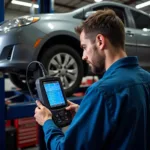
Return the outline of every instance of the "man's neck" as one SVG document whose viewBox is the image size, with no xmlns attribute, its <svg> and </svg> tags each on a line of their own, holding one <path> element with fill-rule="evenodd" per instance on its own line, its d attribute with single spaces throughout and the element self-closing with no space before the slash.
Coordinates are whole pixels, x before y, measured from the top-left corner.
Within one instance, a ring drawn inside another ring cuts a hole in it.
<svg viewBox="0 0 150 150">
<path fill-rule="evenodd" d="M 113 63 L 122 58 L 127 57 L 127 55 L 125 51 L 121 49 L 119 50 L 117 51 L 119 52 L 114 53 L 114 51 L 111 51 L 107 50 L 106 53 L 105 65 L 106 71 Z"/>
</svg>

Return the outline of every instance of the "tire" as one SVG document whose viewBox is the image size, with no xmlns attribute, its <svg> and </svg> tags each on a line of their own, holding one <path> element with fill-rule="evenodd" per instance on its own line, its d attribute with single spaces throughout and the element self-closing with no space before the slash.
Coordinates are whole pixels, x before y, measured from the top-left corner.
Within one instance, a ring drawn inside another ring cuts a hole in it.
<svg viewBox="0 0 150 150">
<path fill-rule="evenodd" d="M 14 85 L 22 90 L 23 90 L 27 91 L 28 89 L 25 78 L 25 75 L 16 74 L 10 73 L 9 72 L 9 76 L 8 74 L 9 78 Z M 33 80 L 29 80 L 30 86 L 30 88 L 34 88 L 35 86 L 34 80 L 32 79 Z"/>
<path fill-rule="evenodd" d="M 61 79 L 66 96 L 71 96 L 76 90 L 80 86 L 84 72 L 82 59 L 81 58 L 74 48 L 71 47 L 67 45 L 55 45 L 45 50 L 40 60 L 43 64 L 48 72 L 50 76 L 57 76 Z"/>
</svg>

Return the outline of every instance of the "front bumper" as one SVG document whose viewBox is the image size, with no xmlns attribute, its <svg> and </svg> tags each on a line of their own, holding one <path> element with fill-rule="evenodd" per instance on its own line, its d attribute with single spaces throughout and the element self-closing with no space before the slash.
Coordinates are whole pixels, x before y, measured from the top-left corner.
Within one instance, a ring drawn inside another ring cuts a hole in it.
<svg viewBox="0 0 150 150">
<path fill-rule="evenodd" d="M 32 61 L 32 58 L 33 54 L 31 53 L 27 53 L 30 52 L 26 50 L 30 47 L 28 47 L 23 44 L 20 44 L 16 45 L 6 46 L 2 51 L 0 57 L 0 71 L 11 72 L 15 72 L 21 70 L 25 70 L 28 64 L 28 63 Z"/>
<path fill-rule="evenodd" d="M 18 72 L 22 70 L 25 70 L 29 62 L 31 62 L 35 51 L 34 46 L 33 48 L 34 42 L 36 40 L 28 40 L 28 38 L 27 37 L 23 35 L 23 33 L 21 29 L 14 29 L 8 33 L 0 32 L 0 71 L 9 72 Z"/>
<path fill-rule="evenodd" d="M 24 72 L 25 72 L 26 68 L 28 64 L 28 62 L 19 62 L 21 61 L 17 62 L 19 61 L 14 61 L 10 62 L 6 60 L 2 60 L 1 62 L 0 60 L 0 71 L 3 72 L 10 72 L 14 73 L 13 72 L 18 73 L 21 72 L 19 73 Z"/>
</svg>

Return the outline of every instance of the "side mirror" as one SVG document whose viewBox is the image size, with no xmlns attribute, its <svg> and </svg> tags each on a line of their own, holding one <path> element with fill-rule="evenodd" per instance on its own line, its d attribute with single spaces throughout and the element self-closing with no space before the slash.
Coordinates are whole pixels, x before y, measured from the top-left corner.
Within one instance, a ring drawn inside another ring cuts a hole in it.
<svg viewBox="0 0 150 150">
<path fill-rule="evenodd" d="M 86 12 L 85 15 L 85 19 L 92 15 L 93 14 L 97 12 L 95 11 L 88 11 L 90 12 Z"/>
</svg>

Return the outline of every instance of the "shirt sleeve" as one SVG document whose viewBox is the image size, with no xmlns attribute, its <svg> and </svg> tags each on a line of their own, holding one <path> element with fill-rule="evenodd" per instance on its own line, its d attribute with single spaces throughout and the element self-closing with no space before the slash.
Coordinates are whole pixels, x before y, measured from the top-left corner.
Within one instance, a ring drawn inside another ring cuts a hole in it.
<svg viewBox="0 0 150 150">
<path fill-rule="evenodd" d="M 105 98 L 105 94 L 95 89 L 91 88 L 89 88 L 82 102 L 78 111 L 73 119 L 71 124 L 65 134 L 56 126 L 52 120 L 47 120 L 44 125 L 43 128 L 45 136 L 46 145 L 48 150 L 79 150 L 90 149 L 94 150 L 96 149 L 100 149 L 104 146 L 103 144 L 110 132 L 112 125 L 112 120 L 111 111 L 108 109 L 110 108 Z"/>
</svg>

